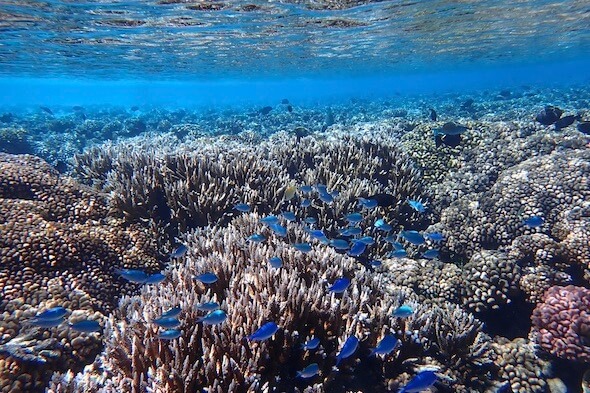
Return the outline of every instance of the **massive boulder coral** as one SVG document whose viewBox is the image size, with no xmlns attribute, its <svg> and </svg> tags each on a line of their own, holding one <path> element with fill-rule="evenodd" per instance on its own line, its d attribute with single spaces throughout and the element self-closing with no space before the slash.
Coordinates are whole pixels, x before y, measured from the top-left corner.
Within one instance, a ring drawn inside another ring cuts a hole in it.
<svg viewBox="0 0 590 393">
<path fill-rule="evenodd" d="M 146 231 L 135 225 L 127 225 L 122 220 L 109 216 L 105 197 L 91 189 L 78 184 L 70 178 L 61 176 L 43 160 L 32 156 L 0 154 L 0 277 L 0 314 L 3 322 L 0 327 L 0 390 L 13 389 L 31 391 L 42 388 L 52 370 L 76 367 L 91 360 L 100 348 L 100 340 L 90 336 L 82 336 L 63 327 L 47 330 L 31 327 L 27 321 L 40 311 L 58 305 L 73 310 L 83 310 L 87 316 L 97 319 L 115 306 L 121 294 L 133 290 L 134 286 L 126 283 L 114 274 L 116 267 L 140 267 L 153 270 L 161 267 L 153 243 Z"/>
</svg>

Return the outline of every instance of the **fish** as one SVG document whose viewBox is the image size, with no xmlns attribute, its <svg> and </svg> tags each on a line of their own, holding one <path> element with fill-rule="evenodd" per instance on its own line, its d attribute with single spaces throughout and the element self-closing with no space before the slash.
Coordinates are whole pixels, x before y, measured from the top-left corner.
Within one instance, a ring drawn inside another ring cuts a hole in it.
<svg viewBox="0 0 590 393">
<path fill-rule="evenodd" d="M 440 134 L 435 136 L 435 145 L 437 148 L 444 144 L 445 145 L 451 147 L 455 147 L 459 146 L 462 140 L 462 139 L 461 135 L 448 135 Z"/>
<path fill-rule="evenodd" d="M 384 219 L 379 219 L 375 221 L 374 226 L 378 229 L 385 232 L 391 231 L 393 229 L 391 225 L 387 223 L 386 223 Z"/>
<path fill-rule="evenodd" d="M 281 268 L 283 264 L 281 258 L 275 256 L 269 259 L 269 264 L 274 268 Z"/>
<path fill-rule="evenodd" d="M 188 250 L 187 246 L 183 245 L 185 244 L 180 244 L 174 249 L 170 255 L 171 258 L 174 259 L 182 258 L 186 253 Z"/>
<path fill-rule="evenodd" d="M 165 340 L 172 340 L 180 337 L 182 333 L 181 330 L 175 329 L 168 329 L 170 330 L 165 330 L 161 332 L 158 334 L 158 338 Z"/>
<path fill-rule="evenodd" d="M 361 242 L 362 242 L 367 245 L 373 245 L 375 242 L 374 238 L 370 236 L 366 236 L 361 238 L 357 240 Z"/>
<path fill-rule="evenodd" d="M 409 204 L 411 208 L 420 213 L 424 213 L 426 210 L 426 208 L 422 202 L 418 200 L 407 199 L 407 203 Z"/>
<path fill-rule="evenodd" d="M 382 261 L 378 260 L 371 260 L 370 263 L 371 266 L 375 268 L 381 267 L 382 265 Z"/>
<path fill-rule="evenodd" d="M 302 344 L 301 348 L 304 350 L 314 350 L 318 347 L 320 343 L 320 339 L 316 337 L 309 340 L 303 344 Z"/>
<path fill-rule="evenodd" d="M 524 224 L 529 227 L 532 228 L 536 228 L 542 226 L 544 222 L 544 218 L 540 216 L 536 215 L 528 218 L 524 220 Z"/>
<path fill-rule="evenodd" d="M 98 332 L 102 330 L 102 328 L 99 323 L 99 322 L 94 320 L 90 320 L 86 319 L 88 320 L 82 320 L 74 323 L 70 323 L 69 326 L 71 329 L 80 332 L 89 333 Z"/>
<path fill-rule="evenodd" d="M 422 257 L 428 259 L 434 259 L 438 257 L 439 255 L 439 250 L 437 249 L 429 249 L 422 253 Z"/>
<path fill-rule="evenodd" d="M 36 317 L 33 318 L 40 320 L 56 320 L 62 318 L 68 313 L 67 309 L 61 306 L 56 306 L 58 307 L 53 307 L 46 310 L 34 316 Z"/>
<path fill-rule="evenodd" d="M 324 193 L 320 192 L 319 195 L 319 199 L 323 202 L 327 204 L 331 204 L 334 200 L 334 197 L 329 193 Z"/>
<path fill-rule="evenodd" d="M 162 282 L 166 279 L 166 276 L 164 274 L 160 273 L 155 273 L 148 276 L 145 282 L 147 284 L 158 284 Z"/>
<path fill-rule="evenodd" d="M 339 234 L 342 236 L 346 236 L 346 237 L 359 235 L 360 234 L 362 233 L 362 229 L 358 227 L 346 227 L 348 228 L 343 228 L 339 230 Z"/>
<path fill-rule="evenodd" d="M 330 245 L 334 248 L 338 250 L 345 250 L 349 248 L 349 244 L 347 240 L 341 239 L 332 239 L 334 240 L 330 240 Z"/>
<path fill-rule="evenodd" d="M 137 106 L 131 106 L 130 109 L 132 111 L 138 111 L 139 109 L 139 107 Z"/>
<path fill-rule="evenodd" d="M 61 324 L 66 321 L 65 320 L 63 316 L 58 318 L 52 319 L 34 318 L 29 321 L 32 325 L 43 328 L 49 328 L 57 326 Z"/>
<path fill-rule="evenodd" d="M 307 243 L 295 243 L 291 245 L 296 249 L 301 252 L 306 253 L 310 252 L 312 249 L 312 248 L 311 244 Z"/>
<path fill-rule="evenodd" d="M 247 213 L 251 211 L 251 206 L 245 203 L 236 203 L 233 208 L 238 211 L 240 212 Z"/>
<path fill-rule="evenodd" d="M 348 253 L 349 256 L 357 257 L 364 253 L 364 250 L 365 252 L 367 246 L 364 242 L 360 241 L 353 241 L 353 243 Z"/>
<path fill-rule="evenodd" d="M 397 203 L 397 199 L 394 195 L 386 193 L 379 193 L 368 197 L 367 199 L 376 201 L 378 207 L 379 206 L 384 207 L 388 207 L 395 206 Z"/>
<path fill-rule="evenodd" d="M 281 104 L 286 105 L 288 105 L 290 103 L 288 99 L 285 98 L 281 100 Z"/>
<path fill-rule="evenodd" d="M 431 233 L 425 233 L 423 236 L 428 239 L 429 239 L 434 242 L 440 242 L 445 240 L 445 238 L 443 234 L 439 232 L 433 232 Z"/>
<path fill-rule="evenodd" d="M 311 201 L 308 199 L 303 199 L 301 202 L 300 206 L 303 208 L 307 208 L 307 207 L 311 206 Z"/>
<path fill-rule="evenodd" d="M 155 324 L 166 329 L 177 328 L 182 323 L 175 317 L 159 317 L 151 322 Z"/>
<path fill-rule="evenodd" d="M 249 241 L 255 243 L 261 243 L 265 241 L 266 239 L 266 237 L 264 235 L 260 234 L 253 234 L 246 239 Z"/>
<path fill-rule="evenodd" d="M 266 115 L 271 112 L 273 108 L 270 106 L 266 106 L 262 108 L 258 110 L 258 112 L 263 115 Z"/>
<path fill-rule="evenodd" d="M 296 216 L 294 212 L 288 211 L 286 211 L 282 213 L 283 218 L 287 219 L 286 220 L 291 222 L 296 221 Z"/>
<path fill-rule="evenodd" d="M 305 379 L 314 377 L 315 376 L 319 373 L 319 367 L 317 363 L 312 363 L 306 367 L 302 370 L 297 372 L 297 377 L 300 378 L 305 378 Z"/>
<path fill-rule="evenodd" d="M 220 305 L 218 302 L 216 302 L 210 301 L 212 302 L 207 302 L 198 304 L 195 306 L 197 310 L 202 311 L 213 311 L 219 309 Z"/>
<path fill-rule="evenodd" d="M 300 191 L 303 193 L 311 193 L 313 191 L 313 187 L 309 185 L 304 185 L 300 186 Z"/>
<path fill-rule="evenodd" d="M 411 316 L 415 313 L 412 307 L 408 305 L 403 305 L 399 307 L 392 313 L 394 317 L 402 318 L 406 318 Z"/>
<path fill-rule="evenodd" d="M 287 107 L 287 111 L 291 113 L 293 110 L 293 109 L 292 105 L 288 105 Z"/>
<path fill-rule="evenodd" d="M 386 355 L 393 351 L 399 344 L 399 340 L 393 335 L 389 334 L 384 336 L 379 342 L 376 347 L 372 349 L 370 355 Z"/>
<path fill-rule="evenodd" d="M 360 223 L 363 219 L 362 215 L 360 213 L 356 212 L 354 213 L 350 213 L 345 216 L 345 218 L 349 223 L 354 224 Z"/>
<path fill-rule="evenodd" d="M 318 240 L 323 243 L 325 242 L 329 242 L 328 238 L 326 236 L 323 231 L 318 229 L 319 230 L 309 230 L 308 233 L 314 238 Z"/>
<path fill-rule="evenodd" d="M 372 209 L 378 206 L 378 202 L 376 199 L 372 199 L 358 198 L 359 204 L 360 206 L 365 208 L 368 209 Z"/>
<path fill-rule="evenodd" d="M 578 119 L 578 116 L 574 115 L 568 115 L 561 118 L 554 123 L 555 130 L 558 131 L 573 124 L 576 119 Z"/>
<path fill-rule="evenodd" d="M 295 195 L 297 190 L 297 187 L 293 185 L 289 185 L 291 186 L 287 186 L 287 187 L 285 190 L 283 198 L 284 201 L 288 201 L 292 199 Z"/>
<path fill-rule="evenodd" d="M 467 130 L 468 128 L 465 126 L 463 126 L 453 122 L 446 122 L 448 123 L 444 123 L 442 127 L 434 129 L 434 138 L 438 135 L 460 135 L 464 134 Z"/>
<path fill-rule="evenodd" d="M 286 237 L 287 235 L 287 228 L 277 223 L 276 224 L 272 224 L 270 225 L 270 229 L 278 236 L 282 237 Z"/>
<path fill-rule="evenodd" d="M 350 335 L 346 340 L 337 356 L 337 358 L 336 365 L 337 367 L 341 360 L 349 357 L 352 356 L 357 349 L 358 348 L 359 340 L 354 335 Z"/>
<path fill-rule="evenodd" d="M 84 108 L 84 107 L 77 105 L 76 105 L 72 107 L 72 110 L 78 112 L 86 110 Z"/>
<path fill-rule="evenodd" d="M 269 216 L 264 217 L 259 220 L 262 223 L 269 226 L 275 224 L 279 223 L 279 218 L 273 215 L 269 215 Z"/>
<path fill-rule="evenodd" d="M 393 258 L 402 258 L 407 256 L 407 251 L 404 249 L 400 249 L 392 251 L 388 255 L 388 257 Z"/>
<path fill-rule="evenodd" d="M 303 220 L 308 224 L 313 224 L 317 223 L 317 219 L 313 217 L 307 217 Z"/>
<path fill-rule="evenodd" d="M 142 284 L 146 282 L 148 275 L 144 271 L 135 269 L 115 269 L 115 273 L 119 274 L 123 278 L 128 281 L 134 283 Z"/>
<path fill-rule="evenodd" d="M 535 120 L 540 123 L 546 126 L 553 124 L 559 120 L 563 114 L 563 110 L 557 107 L 553 106 L 547 106 L 537 114 Z"/>
<path fill-rule="evenodd" d="M 217 275 L 211 272 L 207 272 L 202 274 L 193 276 L 193 279 L 197 280 L 204 284 L 211 284 L 215 283 L 218 279 Z"/>
<path fill-rule="evenodd" d="M 422 392 L 426 389 L 432 387 L 438 378 L 434 372 L 429 370 L 425 370 L 420 372 L 411 379 L 398 393 L 417 393 Z"/>
<path fill-rule="evenodd" d="M 580 121 L 577 126 L 577 130 L 587 135 L 589 135 L 590 133 L 590 121 Z"/>
<path fill-rule="evenodd" d="M 437 114 L 435 110 L 431 108 L 429 108 L 429 112 L 430 112 L 429 114 L 430 120 L 435 121 L 437 120 Z"/>
<path fill-rule="evenodd" d="M 160 318 L 175 317 L 176 317 L 180 314 L 181 310 L 180 306 L 176 306 L 174 307 L 169 309 L 161 314 Z"/>
<path fill-rule="evenodd" d="M 329 292 L 338 293 L 343 293 L 350 285 L 350 279 L 346 278 L 347 277 L 344 277 L 337 279 L 328 289 Z"/>
<path fill-rule="evenodd" d="M 217 325 L 223 323 L 227 318 L 227 313 L 222 310 L 218 309 L 213 311 L 212 311 L 203 317 L 200 318 L 196 321 L 199 323 L 203 323 L 203 325 Z"/>
<path fill-rule="evenodd" d="M 274 322 L 270 321 L 263 325 L 252 334 L 247 337 L 249 341 L 263 341 L 271 337 L 279 330 L 279 326 Z"/>
<path fill-rule="evenodd" d="M 54 114 L 51 109 L 45 106 L 40 106 L 39 108 L 43 111 L 51 115 L 55 115 Z"/>
<path fill-rule="evenodd" d="M 414 245 L 421 245 L 425 243 L 425 240 L 423 236 L 418 232 L 413 230 L 408 230 L 410 231 L 401 231 L 400 234 L 401 237 L 410 243 Z"/>
</svg>

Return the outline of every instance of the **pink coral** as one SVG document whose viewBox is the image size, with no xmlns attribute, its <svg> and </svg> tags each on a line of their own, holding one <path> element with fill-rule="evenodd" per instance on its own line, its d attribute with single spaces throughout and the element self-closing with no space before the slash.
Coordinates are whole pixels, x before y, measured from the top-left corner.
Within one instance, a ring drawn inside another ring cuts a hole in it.
<svg viewBox="0 0 590 393">
<path fill-rule="evenodd" d="M 558 357 L 583 362 L 590 362 L 590 289 L 570 285 L 563 287 L 555 286 L 548 289 L 544 296 L 543 302 L 538 304 L 532 315 L 533 329 L 537 337 L 537 341 L 544 350 Z"/>
</svg>

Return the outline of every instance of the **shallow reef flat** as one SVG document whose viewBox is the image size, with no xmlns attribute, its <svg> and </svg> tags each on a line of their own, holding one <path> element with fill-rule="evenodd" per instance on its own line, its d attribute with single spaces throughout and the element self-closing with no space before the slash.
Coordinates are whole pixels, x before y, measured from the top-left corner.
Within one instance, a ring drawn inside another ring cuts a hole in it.
<svg viewBox="0 0 590 393">
<path fill-rule="evenodd" d="M 319 108 L 299 106 L 286 100 L 271 107 L 199 110 L 148 108 L 53 108 L 6 111 L 2 130 L 16 129 L 27 147 L 2 142 L 0 161 L 0 285 L 2 289 L 0 336 L 0 389 L 4 391 L 103 392 L 242 392 L 251 391 L 302 392 L 414 391 L 412 385 L 438 392 L 580 392 L 590 359 L 590 249 L 590 137 L 584 128 L 590 118 L 588 95 L 584 90 L 539 91 L 526 88 L 455 96 L 355 100 Z M 67 309 L 63 323 L 54 323 L 45 311 Z M 78 144 L 55 144 L 49 134 Z M 47 128 L 56 121 L 71 124 L 65 128 Z M 550 104 L 564 112 L 547 121 L 556 110 Z M 100 322 L 97 333 L 88 320 Z"/>
</svg>

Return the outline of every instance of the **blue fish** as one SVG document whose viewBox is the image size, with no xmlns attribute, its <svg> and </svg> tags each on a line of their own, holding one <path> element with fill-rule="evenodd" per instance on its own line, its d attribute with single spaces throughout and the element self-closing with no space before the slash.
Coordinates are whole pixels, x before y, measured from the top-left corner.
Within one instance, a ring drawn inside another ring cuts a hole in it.
<svg viewBox="0 0 590 393">
<path fill-rule="evenodd" d="M 532 228 L 536 228 L 542 226 L 544 222 L 544 218 L 540 216 L 536 215 L 538 216 L 532 216 L 524 220 L 524 224 L 529 227 Z"/>
<path fill-rule="evenodd" d="M 296 221 L 296 216 L 294 212 L 288 211 L 284 211 L 282 214 L 282 215 L 286 220 L 291 222 Z"/>
<path fill-rule="evenodd" d="M 374 225 L 377 229 L 382 231 L 387 232 L 392 230 L 392 226 L 390 224 L 386 223 L 384 219 L 377 219 Z"/>
<path fill-rule="evenodd" d="M 188 249 L 185 245 L 181 244 L 180 244 L 171 252 L 170 256 L 172 259 L 176 259 L 181 258 L 185 255 L 188 250 Z"/>
<path fill-rule="evenodd" d="M 336 280 L 328 289 L 328 291 L 335 293 L 342 293 L 349 287 L 350 283 L 351 283 L 349 279 L 345 277 Z"/>
<path fill-rule="evenodd" d="M 378 201 L 374 199 L 372 199 L 358 198 L 359 202 L 359 204 L 363 207 L 367 209 L 372 209 L 378 206 Z"/>
<path fill-rule="evenodd" d="M 71 329 L 80 332 L 89 333 L 98 332 L 102 330 L 101 326 L 100 325 L 97 321 L 93 320 L 83 320 L 76 322 L 69 325 Z"/>
<path fill-rule="evenodd" d="M 337 358 L 336 365 L 337 367 L 341 360 L 349 357 L 352 356 L 357 349 L 358 347 L 359 341 L 356 337 L 356 336 L 353 335 L 348 337 L 340 351 L 337 356 Z"/>
<path fill-rule="evenodd" d="M 164 274 L 160 273 L 156 273 L 148 276 L 145 282 L 147 284 L 158 284 L 164 281 L 166 277 Z"/>
<path fill-rule="evenodd" d="M 227 319 L 227 315 L 225 311 L 221 310 L 218 309 L 209 313 L 203 317 L 200 318 L 196 321 L 204 324 L 202 325 L 217 325 L 222 323 Z"/>
<path fill-rule="evenodd" d="M 302 370 L 297 372 L 297 377 L 300 378 L 305 378 L 305 379 L 314 377 L 315 376 L 319 373 L 319 367 L 317 363 L 314 363 L 309 365 Z"/>
<path fill-rule="evenodd" d="M 199 275 L 193 276 L 193 279 L 197 280 L 204 284 L 211 284 L 215 283 L 218 279 L 217 275 L 211 272 L 207 272 Z"/>
<path fill-rule="evenodd" d="M 273 232 L 278 236 L 282 237 L 286 237 L 287 235 L 287 228 L 277 223 L 275 224 L 271 224 L 270 227 Z"/>
<path fill-rule="evenodd" d="M 273 322 L 267 322 L 247 338 L 251 341 L 263 341 L 273 336 L 279 329 L 278 325 Z"/>
<path fill-rule="evenodd" d="M 318 240 L 323 243 L 328 242 L 330 242 L 329 241 L 326 236 L 322 230 L 309 230 L 309 234 L 314 238 Z"/>
<path fill-rule="evenodd" d="M 358 235 L 362 233 L 362 229 L 358 227 L 346 227 L 348 228 L 343 228 L 339 230 L 339 234 L 343 236 L 354 236 Z"/>
<path fill-rule="evenodd" d="M 389 253 L 388 256 L 388 257 L 393 258 L 403 258 L 407 256 L 407 251 L 404 249 L 398 249 L 400 250 L 395 250 Z"/>
<path fill-rule="evenodd" d="M 311 193 L 313 191 L 313 187 L 309 185 L 304 185 L 300 186 L 300 191 L 303 193 Z"/>
<path fill-rule="evenodd" d="M 349 251 L 348 250 L 348 255 L 355 257 L 357 257 L 363 254 L 366 249 L 367 245 L 364 242 L 360 241 L 354 241 Z"/>
<path fill-rule="evenodd" d="M 347 240 L 341 239 L 334 239 L 330 241 L 330 245 L 334 248 L 338 250 L 345 250 L 349 248 L 349 244 Z"/>
<path fill-rule="evenodd" d="M 375 241 L 373 237 L 369 236 L 366 236 L 359 239 L 357 240 L 361 242 L 362 242 L 367 245 L 371 245 L 375 243 Z"/>
<path fill-rule="evenodd" d="M 392 246 L 393 244 L 394 250 L 404 250 L 404 246 L 400 243 L 396 241 L 391 242 Z"/>
<path fill-rule="evenodd" d="M 393 317 L 406 318 L 411 316 L 415 313 L 412 307 L 408 305 L 403 305 L 399 307 L 393 312 Z"/>
<path fill-rule="evenodd" d="M 355 213 L 351 213 L 346 215 L 345 217 L 348 222 L 352 224 L 356 224 L 361 222 L 363 219 L 362 215 L 360 213 L 356 212 Z"/>
<path fill-rule="evenodd" d="M 382 261 L 378 260 L 371 260 L 370 263 L 371 266 L 375 268 L 381 267 L 382 265 Z"/>
<path fill-rule="evenodd" d="M 410 206 L 411 208 L 420 213 L 424 213 L 426 210 L 426 208 L 423 203 L 417 200 L 414 200 L 408 199 L 407 202 Z"/>
<path fill-rule="evenodd" d="M 57 306 L 46 310 L 40 313 L 35 316 L 35 319 L 42 320 L 54 320 L 59 319 L 63 317 L 68 313 L 67 309 L 61 306 Z"/>
<path fill-rule="evenodd" d="M 196 309 L 202 311 L 213 311 L 219 309 L 220 305 L 218 302 L 206 302 L 204 303 L 198 304 L 196 305 Z"/>
<path fill-rule="evenodd" d="M 277 217 L 273 215 L 269 215 L 260 219 L 260 222 L 267 225 L 270 225 L 278 223 L 279 221 L 278 217 Z"/>
<path fill-rule="evenodd" d="M 283 264 L 283 263 L 280 257 L 276 257 L 276 256 L 269 259 L 269 264 L 274 268 L 281 268 Z"/>
<path fill-rule="evenodd" d="M 182 323 L 175 317 L 161 317 L 151 321 L 155 324 L 166 329 L 168 329 L 177 328 Z"/>
<path fill-rule="evenodd" d="M 375 348 L 371 350 L 370 355 L 386 355 L 393 351 L 398 345 L 399 341 L 395 336 L 391 335 L 385 335 L 379 342 Z"/>
<path fill-rule="evenodd" d="M 428 259 L 433 259 L 438 257 L 439 255 L 439 250 L 437 249 L 429 249 L 422 253 L 422 257 Z"/>
<path fill-rule="evenodd" d="M 307 217 L 303 220 L 308 224 L 313 224 L 317 223 L 317 219 L 313 217 Z"/>
<path fill-rule="evenodd" d="M 443 234 L 439 232 L 434 232 L 432 233 L 428 233 L 424 234 L 424 237 L 429 239 L 434 242 L 438 242 L 446 240 Z"/>
<path fill-rule="evenodd" d="M 244 203 L 238 203 L 234 205 L 234 209 L 240 212 L 247 213 L 251 211 L 251 207 L 248 204 Z"/>
<path fill-rule="evenodd" d="M 432 387 L 438 378 L 433 371 L 426 370 L 420 372 L 416 375 L 401 389 L 399 393 L 418 393 L 423 391 L 428 388 Z"/>
<path fill-rule="evenodd" d="M 115 269 L 115 272 L 123 278 L 128 281 L 134 283 L 142 284 L 146 282 L 148 276 L 145 272 L 141 270 L 131 269 Z"/>
<path fill-rule="evenodd" d="M 331 194 L 327 193 L 319 193 L 319 199 L 323 202 L 327 204 L 331 204 L 334 200 L 334 198 Z"/>
<path fill-rule="evenodd" d="M 318 347 L 320 343 L 320 339 L 316 337 L 307 341 L 306 343 L 302 344 L 302 347 L 300 347 L 304 350 L 314 350 Z"/>
<path fill-rule="evenodd" d="M 260 234 L 254 234 L 249 237 L 248 238 L 247 240 L 254 243 L 261 243 L 265 241 L 266 239 L 264 235 Z"/>
<path fill-rule="evenodd" d="M 34 318 L 29 321 L 32 325 L 43 328 L 49 328 L 57 326 L 61 324 L 66 321 L 65 320 L 63 316 L 62 317 L 53 319 Z"/>
<path fill-rule="evenodd" d="M 301 202 L 300 206 L 303 208 L 306 208 L 311 206 L 311 200 L 307 199 L 303 199 Z"/>
<path fill-rule="evenodd" d="M 327 188 L 327 186 L 323 184 L 317 184 L 316 183 L 315 188 L 318 193 L 328 193 Z"/>
<path fill-rule="evenodd" d="M 176 306 L 166 311 L 161 314 L 160 318 L 175 317 L 176 317 L 180 314 L 181 310 L 180 306 Z"/>
<path fill-rule="evenodd" d="M 158 338 L 166 340 L 172 340 L 177 338 L 181 336 L 181 330 L 175 329 L 168 329 L 170 330 L 165 330 L 161 332 L 158 334 Z"/>
<path fill-rule="evenodd" d="M 425 243 L 425 240 L 423 236 L 418 232 L 413 230 L 408 230 L 410 231 L 402 231 L 400 232 L 400 236 L 410 243 L 414 245 L 420 245 Z"/>
<path fill-rule="evenodd" d="M 307 243 L 296 243 L 292 245 L 294 248 L 301 252 L 306 253 L 310 252 L 312 249 L 312 248 L 311 244 Z"/>
</svg>

